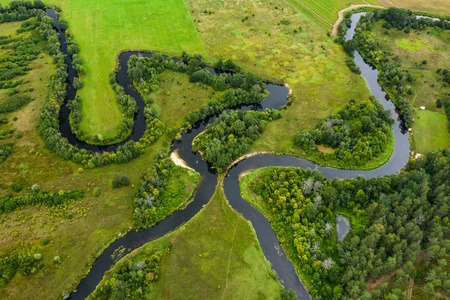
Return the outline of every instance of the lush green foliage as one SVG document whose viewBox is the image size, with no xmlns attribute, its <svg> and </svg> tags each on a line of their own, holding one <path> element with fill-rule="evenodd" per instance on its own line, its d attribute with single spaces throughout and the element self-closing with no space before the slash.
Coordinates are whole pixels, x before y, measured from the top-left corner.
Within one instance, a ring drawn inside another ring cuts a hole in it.
<svg viewBox="0 0 450 300">
<path fill-rule="evenodd" d="M 124 175 L 121 176 L 117 175 L 113 178 L 113 179 L 111 183 L 113 188 L 118 188 L 124 186 L 129 186 L 130 184 L 130 182 L 128 176 Z"/>
<path fill-rule="evenodd" d="M 379 10 L 375 12 L 375 17 L 384 19 L 387 22 L 382 26 L 388 29 L 394 27 L 400 30 L 411 30 L 411 28 L 416 29 L 422 30 L 429 26 L 435 27 L 439 27 L 445 29 L 450 29 L 450 24 L 443 18 L 435 21 L 430 18 L 418 18 L 409 10 L 401 9 L 393 7 L 384 10 Z"/>
<path fill-rule="evenodd" d="M 3 163 L 10 154 L 12 153 L 13 149 L 13 143 L 4 143 L 0 144 L 0 163 Z"/>
<path fill-rule="evenodd" d="M 6 257 L 0 258 L 0 288 L 6 286 L 18 270 L 25 276 L 30 274 L 34 274 L 42 267 L 42 263 L 38 261 L 42 260 L 42 255 L 39 253 L 32 255 L 29 253 L 22 253 L 18 254 L 14 253 L 10 253 L 10 255 Z"/>
<path fill-rule="evenodd" d="M 111 279 L 107 280 L 101 288 L 99 288 L 90 296 L 86 299 L 144 299 L 148 297 L 148 293 L 152 291 L 154 287 L 153 284 L 158 280 L 160 273 L 159 263 L 162 256 L 167 254 L 170 252 L 170 248 L 160 247 L 156 250 L 145 248 L 126 262 L 120 262 L 118 267 L 113 270 L 113 274 Z"/>
<path fill-rule="evenodd" d="M 206 127 L 205 132 L 197 137 L 193 143 L 193 150 L 201 152 L 204 159 L 209 162 L 215 164 L 217 168 L 223 168 L 229 165 L 235 159 L 244 154 L 247 149 L 260 135 L 269 121 L 282 117 L 279 111 L 267 110 L 263 112 L 254 112 L 232 111 L 228 114 L 224 112 L 211 124 Z"/>
<path fill-rule="evenodd" d="M 387 144 L 391 131 L 390 126 L 393 122 L 388 111 L 384 109 L 374 98 L 369 101 L 355 105 L 353 101 L 336 114 L 326 118 L 316 126 L 316 130 L 298 132 L 295 137 L 295 144 L 301 147 L 306 151 L 310 152 L 315 151 L 317 145 L 324 144 L 337 149 L 331 153 L 320 152 L 320 155 L 347 163 L 352 163 L 356 165 L 360 165 L 372 159 L 381 153 L 386 150 Z"/>
<path fill-rule="evenodd" d="M 167 155 L 165 152 L 160 151 L 156 155 L 155 159 L 152 165 L 142 177 L 134 193 L 134 212 L 133 216 L 134 222 L 134 226 L 138 228 L 143 228 L 152 226 L 169 215 L 175 210 L 186 200 L 184 182 L 177 180 L 180 176 L 179 171 L 181 167 L 177 167 Z M 197 184 L 199 180 L 199 174 L 189 170 L 184 171 L 188 172 L 189 180 Z M 167 192 L 171 187 L 171 193 Z"/>
<path fill-rule="evenodd" d="M 0 102 L 0 113 L 5 113 L 12 112 L 18 109 L 33 100 L 30 96 L 26 95 L 13 95 Z"/>
<path fill-rule="evenodd" d="M 46 6 L 39 0 L 35 0 L 34 2 L 28 1 L 24 1 L 20 0 L 18 1 L 11 1 L 8 6 L 3 7 L 0 3 L 0 23 L 26 20 L 36 15 L 37 13 L 35 9 L 42 9 Z"/>
<path fill-rule="evenodd" d="M 161 54 L 156 54 L 151 58 L 131 56 L 128 65 L 128 74 L 133 81 L 140 92 L 143 96 L 146 103 L 145 114 L 147 118 L 159 117 L 160 109 L 157 104 L 153 104 L 154 100 L 148 94 L 157 91 L 161 81 L 161 74 L 166 69 L 170 69 L 182 73 L 190 74 L 189 81 L 193 83 L 200 82 L 210 86 L 218 91 L 226 91 L 220 99 L 213 99 L 207 104 L 202 105 L 201 109 L 190 111 L 185 118 L 184 128 L 206 117 L 220 112 L 226 107 L 234 106 L 245 103 L 253 103 L 260 102 L 267 93 L 263 87 L 260 79 L 250 72 L 245 75 L 238 73 L 237 74 L 225 73 L 216 76 L 206 69 L 206 65 L 201 55 L 197 54 L 193 56 L 183 52 L 180 60 L 175 63 L 173 59 L 168 57 L 164 58 Z M 220 59 L 216 65 L 216 69 L 232 72 L 240 70 L 239 66 L 234 63 L 228 58 L 224 64 Z"/>
<path fill-rule="evenodd" d="M 23 188 L 22 184 L 18 183 L 11 183 L 10 186 L 12 190 L 16 192 L 20 192 Z"/>
<path fill-rule="evenodd" d="M 448 261 L 450 254 L 450 241 L 444 238 L 450 233 L 449 213 L 450 203 L 450 151 L 444 150 L 435 152 L 409 163 L 411 171 L 396 175 L 386 176 L 367 180 L 362 177 L 356 179 L 332 180 L 325 179 L 320 172 L 293 168 L 269 168 L 261 172 L 258 180 L 250 184 L 252 190 L 263 199 L 262 208 L 269 216 L 271 223 L 279 238 L 288 248 L 295 264 L 304 275 L 312 294 L 328 299 L 392 299 L 405 297 L 405 286 L 409 277 L 416 273 L 414 264 L 422 250 L 425 254 L 423 266 L 430 272 L 436 267 L 435 262 L 443 259 Z M 342 244 L 337 243 L 334 231 L 335 217 L 333 213 L 338 210 L 348 212 L 357 223 L 350 234 Z M 434 290 L 441 293 L 449 293 L 448 288 L 443 288 L 436 279 L 448 280 L 448 273 L 442 269 L 435 271 L 436 276 L 429 276 L 423 291 L 432 294 Z M 370 291 L 366 290 L 367 279 L 373 280 L 396 270 L 398 275 L 390 287 L 382 286 Z M 403 266 L 403 271 L 397 270 Z"/>
<path fill-rule="evenodd" d="M 31 205 L 37 205 L 42 203 L 48 206 L 55 206 L 72 202 L 84 198 L 84 191 L 77 189 L 73 189 L 75 190 L 54 192 L 40 191 L 29 193 L 14 197 L 10 194 L 6 194 L 3 198 L 0 198 L 0 213 L 9 212 L 13 211 L 17 208 L 23 207 Z"/>
</svg>

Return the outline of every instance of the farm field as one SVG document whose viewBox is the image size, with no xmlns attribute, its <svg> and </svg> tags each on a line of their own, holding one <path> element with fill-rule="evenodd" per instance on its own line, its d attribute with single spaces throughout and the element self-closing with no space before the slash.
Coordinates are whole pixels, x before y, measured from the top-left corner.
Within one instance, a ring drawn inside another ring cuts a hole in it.
<svg viewBox="0 0 450 300">
<path fill-rule="evenodd" d="M 338 18 L 338 11 L 346 8 L 352 5 L 381 5 L 377 0 L 368 0 L 370 1 L 358 0 L 354 1 L 340 0 L 326 1 L 326 2 L 318 0 L 287 0 L 291 5 L 300 11 L 306 16 L 310 18 L 312 22 L 316 23 L 319 26 L 326 31 L 330 31 L 332 26 Z"/>
</svg>

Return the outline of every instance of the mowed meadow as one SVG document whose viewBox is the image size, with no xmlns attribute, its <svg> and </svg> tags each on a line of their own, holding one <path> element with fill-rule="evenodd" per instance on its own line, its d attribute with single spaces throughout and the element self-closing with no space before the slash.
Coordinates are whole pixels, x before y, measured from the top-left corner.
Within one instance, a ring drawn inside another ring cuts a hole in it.
<svg viewBox="0 0 450 300">
<path fill-rule="evenodd" d="M 116 66 L 116 57 L 119 52 L 126 49 L 150 50 L 179 55 L 184 51 L 191 53 L 200 53 L 207 56 L 205 49 L 183 0 L 163 1 L 165 0 L 147 1 L 134 0 L 128 1 L 95 1 L 83 0 L 79 1 L 65 0 L 61 1 L 48 1 L 46 5 L 58 5 L 62 10 L 60 17 L 68 22 L 70 30 L 80 49 L 80 56 L 86 69 L 86 75 L 80 77 L 85 86 L 78 93 L 82 100 L 82 116 L 81 129 L 90 135 L 100 134 L 105 138 L 113 136 L 117 133 L 121 118 L 121 114 L 112 89 L 109 82 L 109 76 Z"/>
</svg>

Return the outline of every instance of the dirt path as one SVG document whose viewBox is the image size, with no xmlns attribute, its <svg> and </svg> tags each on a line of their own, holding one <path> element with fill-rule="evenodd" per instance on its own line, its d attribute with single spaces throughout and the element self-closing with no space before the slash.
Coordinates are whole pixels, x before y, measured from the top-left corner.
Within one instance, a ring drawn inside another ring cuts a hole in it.
<svg viewBox="0 0 450 300">
<path fill-rule="evenodd" d="M 338 18 L 334 25 L 333 24 L 332 35 L 336 37 L 337 33 L 338 27 L 343 18 L 344 13 L 350 10 L 361 7 L 371 7 L 380 8 L 384 8 L 386 7 L 373 5 L 367 4 L 361 4 L 357 5 L 351 5 L 351 6 L 341 10 L 338 13 Z"/>
<path fill-rule="evenodd" d="M 331 26 L 334 26 L 319 14 L 316 12 L 311 8 L 301 1 L 299 0 L 297 1 L 300 3 L 316 15 L 324 21 Z"/>
<path fill-rule="evenodd" d="M 407 300 L 411 300 L 412 296 L 412 290 L 414 285 L 414 281 L 412 277 L 411 279 L 410 277 L 409 282 L 407 294 Z"/>
</svg>

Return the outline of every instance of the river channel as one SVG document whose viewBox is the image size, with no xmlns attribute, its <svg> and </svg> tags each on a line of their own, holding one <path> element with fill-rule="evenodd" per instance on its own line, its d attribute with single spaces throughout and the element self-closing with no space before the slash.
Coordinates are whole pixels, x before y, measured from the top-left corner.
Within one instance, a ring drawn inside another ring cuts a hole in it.
<svg viewBox="0 0 450 300">
<path fill-rule="evenodd" d="M 395 143 L 394 151 L 389 161 L 379 168 L 369 171 L 345 170 L 319 166 L 307 160 L 292 156 L 282 155 L 259 155 L 248 158 L 234 165 L 229 171 L 224 180 L 224 191 L 230 205 L 252 223 L 264 254 L 286 290 L 291 289 L 296 291 L 299 299 L 312 299 L 296 273 L 294 268 L 281 247 L 275 234 L 265 216 L 241 197 L 239 186 L 239 174 L 258 168 L 272 166 L 290 166 L 320 170 L 328 178 L 353 178 L 361 174 L 367 178 L 398 173 L 409 160 L 409 147 L 408 134 L 402 129 L 402 125 L 393 105 L 377 81 L 378 71 L 370 65 L 356 52 L 355 61 L 371 92 L 378 100 L 397 120 L 392 127 Z M 192 151 L 192 140 L 216 119 L 216 114 L 196 123 L 191 129 L 183 133 L 180 139 L 174 141 L 170 148 L 170 152 L 177 151 L 180 157 L 191 167 L 201 174 L 201 179 L 189 204 L 182 210 L 178 210 L 154 226 L 141 231 L 131 231 L 110 244 L 95 261 L 87 276 L 82 279 L 76 290 L 70 295 L 70 299 L 84 299 L 93 292 L 105 274 L 117 261 L 116 253 L 120 252 L 122 257 L 146 243 L 159 238 L 176 229 L 187 222 L 207 204 L 216 189 L 217 176 L 214 170 L 203 160 L 199 154 Z M 69 73 L 66 102 L 61 109 L 60 118 L 60 132 L 74 146 L 95 152 L 113 151 L 124 142 L 108 146 L 99 146 L 91 145 L 77 139 L 70 129 L 68 117 L 70 112 L 66 105 L 68 100 L 74 99 L 76 92 L 72 85 L 76 73 L 72 67 L 70 57 L 67 53 L 67 46 L 64 34 L 61 30 L 54 10 L 47 10 L 48 15 L 54 19 L 59 35 L 62 50 L 65 55 Z M 146 129 L 146 124 L 143 112 L 145 103 L 127 76 L 127 62 L 131 55 L 150 56 L 154 54 L 135 51 L 120 53 L 116 80 L 124 88 L 124 92 L 136 99 L 140 112 L 136 114 L 133 132 L 129 139 L 136 141 L 143 135 Z M 271 84 L 263 84 L 270 95 L 258 104 L 242 105 L 231 110 L 254 110 L 277 109 L 286 104 L 288 96 L 287 87 Z M 362 13 L 352 15 L 352 23 L 356 24 Z M 348 36 L 352 38 L 355 29 L 352 25 Z"/>
</svg>

